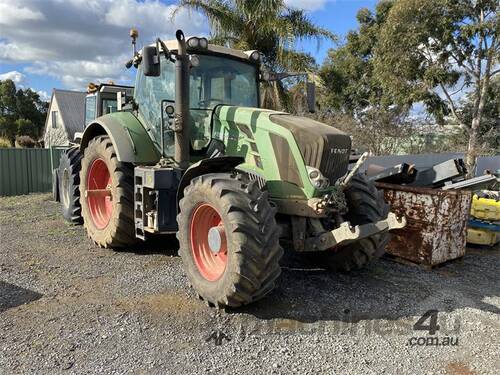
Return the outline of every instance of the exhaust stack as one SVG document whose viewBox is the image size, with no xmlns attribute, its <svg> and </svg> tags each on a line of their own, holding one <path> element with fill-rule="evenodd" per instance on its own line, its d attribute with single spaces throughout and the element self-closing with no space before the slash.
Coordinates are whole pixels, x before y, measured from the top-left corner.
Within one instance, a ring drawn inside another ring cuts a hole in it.
<svg viewBox="0 0 500 375">
<path fill-rule="evenodd" d="M 178 42 L 178 48 L 175 65 L 176 82 L 175 87 L 175 150 L 174 158 L 176 166 L 181 169 L 187 169 L 189 166 L 190 129 L 188 124 L 189 110 L 189 58 L 186 51 L 186 42 L 184 34 L 181 30 L 177 30 L 176 34 L 176 38 Z"/>
</svg>

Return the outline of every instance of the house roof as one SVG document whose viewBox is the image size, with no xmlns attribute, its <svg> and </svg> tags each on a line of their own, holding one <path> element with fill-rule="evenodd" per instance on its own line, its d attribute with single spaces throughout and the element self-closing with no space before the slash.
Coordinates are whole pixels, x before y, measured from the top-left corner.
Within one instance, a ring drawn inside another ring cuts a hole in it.
<svg viewBox="0 0 500 375">
<path fill-rule="evenodd" d="M 54 89 L 53 94 L 57 101 L 59 109 L 60 115 L 62 118 L 69 140 L 72 141 L 74 137 L 75 132 L 81 132 L 84 128 L 85 104 L 86 92 L 71 91 L 67 90 Z"/>
</svg>

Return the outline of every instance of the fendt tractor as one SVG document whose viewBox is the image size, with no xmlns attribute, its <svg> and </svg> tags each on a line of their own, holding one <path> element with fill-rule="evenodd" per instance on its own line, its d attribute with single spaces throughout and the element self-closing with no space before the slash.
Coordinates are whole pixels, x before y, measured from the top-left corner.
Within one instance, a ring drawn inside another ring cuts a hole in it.
<svg viewBox="0 0 500 375">
<path fill-rule="evenodd" d="M 404 227 L 406 221 L 392 213 L 375 186 L 357 171 L 362 159 L 349 170 L 352 139 L 341 131 L 312 119 L 260 108 L 260 82 L 277 78 L 265 68 L 259 51 L 242 51 L 209 44 L 206 38 L 185 37 L 182 31 L 177 31 L 175 40 L 165 42 L 159 39 L 139 52 L 135 49 L 137 33 L 132 30 L 133 57 L 126 65 L 137 69 L 135 87 L 98 85 L 86 101 L 87 123 L 83 133 L 78 135 L 76 145 L 63 154 L 58 174 L 62 210 L 66 219 L 72 222 L 82 222 L 90 238 L 100 247 L 111 248 L 128 247 L 154 234 L 177 233 L 184 269 L 193 288 L 211 307 L 240 306 L 259 299 L 272 290 L 279 275 L 283 247 L 299 252 L 315 253 L 313 257 L 324 267 L 344 271 L 361 267 L 384 252 L 391 230 Z"/>
</svg>

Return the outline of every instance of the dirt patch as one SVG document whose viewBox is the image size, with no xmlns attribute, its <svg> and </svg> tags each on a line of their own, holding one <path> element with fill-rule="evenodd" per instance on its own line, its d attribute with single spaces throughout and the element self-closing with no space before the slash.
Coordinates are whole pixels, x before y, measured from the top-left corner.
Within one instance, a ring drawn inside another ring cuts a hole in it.
<svg viewBox="0 0 500 375">
<path fill-rule="evenodd" d="M 451 362 L 453 363 L 449 363 L 446 367 L 447 373 L 451 375 L 477 375 L 477 373 L 471 370 L 466 364 L 458 362 Z"/>
</svg>

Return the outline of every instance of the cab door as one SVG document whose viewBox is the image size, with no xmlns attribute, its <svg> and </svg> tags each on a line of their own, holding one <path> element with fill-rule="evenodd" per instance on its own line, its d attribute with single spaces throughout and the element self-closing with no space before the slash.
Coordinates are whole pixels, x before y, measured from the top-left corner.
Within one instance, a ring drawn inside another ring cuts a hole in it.
<svg viewBox="0 0 500 375">
<path fill-rule="evenodd" d="M 148 133 L 160 149 L 161 147 L 161 129 L 163 128 L 164 143 L 163 148 L 165 157 L 174 157 L 174 140 L 173 133 L 168 127 L 166 116 L 161 115 L 166 103 L 174 103 L 175 99 L 175 68 L 174 64 L 162 61 L 161 68 L 161 74 L 157 77 L 149 77 L 145 76 L 142 69 L 142 65 L 139 66 L 136 77 L 136 81 L 134 93 L 134 98 L 135 102 L 138 106 L 138 116 L 140 120 L 146 127 Z"/>
</svg>

